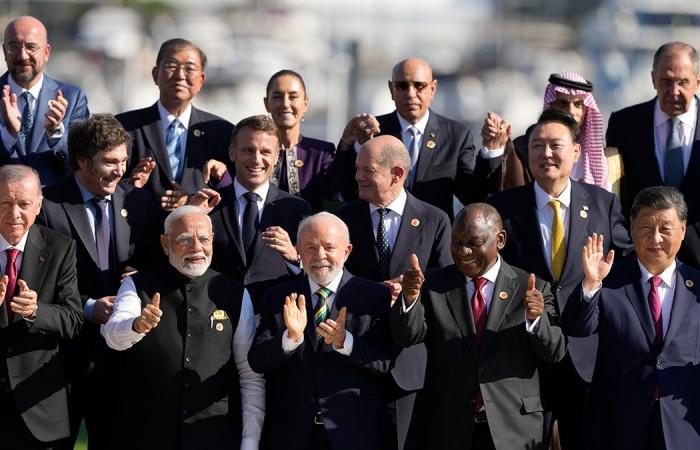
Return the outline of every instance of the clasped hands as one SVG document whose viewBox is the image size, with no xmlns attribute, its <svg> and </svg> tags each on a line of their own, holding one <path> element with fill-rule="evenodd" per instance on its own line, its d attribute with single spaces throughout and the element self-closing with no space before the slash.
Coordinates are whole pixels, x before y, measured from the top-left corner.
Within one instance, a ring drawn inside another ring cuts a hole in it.
<svg viewBox="0 0 700 450">
<path fill-rule="evenodd" d="M 35 317 L 38 308 L 37 299 L 37 293 L 29 288 L 25 280 L 19 279 L 17 285 L 19 289 L 17 295 L 12 298 L 10 305 L 12 312 L 19 315 L 24 319 L 31 319 Z M 0 306 L 4 303 L 6 291 L 9 280 L 7 275 L 5 275 L 0 278 Z"/>
<path fill-rule="evenodd" d="M 19 109 L 17 94 L 11 93 L 9 84 L 5 84 L 2 90 L 2 112 L 5 124 L 8 130 L 13 136 L 17 136 L 21 128 L 22 114 Z M 68 102 L 60 90 L 56 90 L 55 98 L 48 101 L 48 110 L 45 116 L 44 127 L 48 134 L 51 135 L 55 133 L 59 130 L 68 106 Z"/>
<path fill-rule="evenodd" d="M 307 324 L 307 314 L 305 296 L 302 294 L 293 293 L 285 297 L 285 303 L 283 307 L 283 315 L 289 338 L 293 341 L 298 341 L 303 335 L 304 330 Z M 346 333 L 345 323 L 347 311 L 347 307 L 342 307 L 336 320 L 328 318 L 316 327 L 317 334 L 323 338 L 325 344 L 331 345 L 336 349 L 344 348 Z"/>
</svg>

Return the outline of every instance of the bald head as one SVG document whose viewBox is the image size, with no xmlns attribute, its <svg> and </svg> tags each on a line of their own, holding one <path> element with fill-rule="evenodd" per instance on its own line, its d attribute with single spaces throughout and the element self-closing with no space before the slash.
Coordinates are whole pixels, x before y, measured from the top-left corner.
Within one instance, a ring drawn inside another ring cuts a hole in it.
<svg viewBox="0 0 700 450">
<path fill-rule="evenodd" d="M 466 206 L 459 212 L 455 218 L 455 225 L 459 222 L 467 223 L 481 216 L 485 222 L 491 226 L 495 227 L 496 231 L 499 231 L 503 229 L 502 220 L 500 215 L 494 207 L 485 203 L 473 203 Z"/>
<path fill-rule="evenodd" d="M 432 68 L 426 61 L 418 58 L 407 58 L 397 63 L 392 72 L 392 79 L 389 83 L 390 92 L 395 103 L 397 111 L 401 117 L 413 124 L 423 118 L 428 111 L 437 87 L 437 81 L 433 79 Z"/>
<path fill-rule="evenodd" d="M 482 203 L 473 203 L 462 209 L 455 219 L 452 232 L 452 253 L 453 259 L 459 270 L 469 278 L 480 277 L 494 265 L 498 258 L 498 252 L 504 247 L 506 240 L 506 234 L 503 229 L 500 215 L 492 206 Z"/>
<path fill-rule="evenodd" d="M 404 183 L 411 165 L 411 162 L 403 142 L 392 136 L 384 135 L 369 140 L 360 148 L 356 160 L 356 179 L 360 198 L 374 205 L 381 207 L 386 207 L 398 197 L 403 188 Z"/>
<path fill-rule="evenodd" d="M 429 63 L 423 59 L 410 57 L 397 63 L 392 70 L 392 80 L 407 79 L 410 78 L 400 78 L 408 73 L 413 74 L 417 72 L 426 74 L 428 80 L 432 80 L 433 76 L 432 73 L 432 69 Z"/>
<path fill-rule="evenodd" d="M 21 16 L 9 23 L 5 28 L 3 46 L 8 71 L 15 82 L 27 90 L 37 83 L 49 58 L 51 50 L 50 44 L 48 44 L 46 27 L 37 19 L 30 16 Z"/>
</svg>

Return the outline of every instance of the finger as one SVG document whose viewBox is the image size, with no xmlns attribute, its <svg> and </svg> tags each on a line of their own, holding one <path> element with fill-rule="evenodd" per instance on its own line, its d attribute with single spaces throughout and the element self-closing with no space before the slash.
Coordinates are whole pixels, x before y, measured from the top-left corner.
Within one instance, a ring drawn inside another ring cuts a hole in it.
<svg viewBox="0 0 700 450">
<path fill-rule="evenodd" d="M 61 90 L 59 89 L 57 89 L 56 92 L 55 99 L 59 101 L 64 100 L 66 99 L 64 97 Z"/>
<path fill-rule="evenodd" d="M 205 184 L 208 183 L 209 183 L 210 175 L 210 164 L 207 162 L 204 167 L 203 172 L 203 180 Z"/>
<path fill-rule="evenodd" d="M 160 309 L 159 304 L 160 306 L 160 295 L 157 291 L 153 296 L 152 301 L 152 305 L 157 308 Z"/>
<path fill-rule="evenodd" d="M 535 289 L 535 282 L 536 278 L 534 274 L 535 273 L 530 273 L 528 280 L 528 290 L 532 290 Z"/>
<path fill-rule="evenodd" d="M 29 290 L 27 285 L 25 281 L 21 279 L 18 280 L 19 292 L 29 291 L 27 290 Z"/>
<path fill-rule="evenodd" d="M 331 336 L 334 330 L 328 323 L 324 322 L 320 323 L 318 326 L 319 330 L 320 329 L 324 332 L 329 336 Z"/>
<path fill-rule="evenodd" d="M 343 324 L 345 324 L 344 323 L 346 319 L 347 307 L 343 306 L 345 307 L 342 307 L 337 318 L 337 322 Z"/>
<path fill-rule="evenodd" d="M 299 295 L 298 302 L 297 302 L 299 309 L 303 310 L 304 312 L 306 309 L 306 304 L 305 297 L 302 293 L 302 295 Z"/>
<path fill-rule="evenodd" d="M 610 249 L 607 256 L 606 261 L 606 263 L 611 264 L 613 263 L 615 252 L 613 249 Z"/>
<path fill-rule="evenodd" d="M 415 270 L 419 271 L 421 270 L 418 258 L 416 254 L 412 252 L 411 257 L 411 268 Z"/>
</svg>

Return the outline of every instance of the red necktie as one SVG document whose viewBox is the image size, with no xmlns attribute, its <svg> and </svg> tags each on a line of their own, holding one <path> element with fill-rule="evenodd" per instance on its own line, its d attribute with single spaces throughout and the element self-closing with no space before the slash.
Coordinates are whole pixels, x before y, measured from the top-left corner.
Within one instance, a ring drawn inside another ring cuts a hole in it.
<svg viewBox="0 0 700 450">
<path fill-rule="evenodd" d="M 479 277 L 472 280 L 474 284 L 475 288 L 471 301 L 471 306 L 475 324 L 477 343 L 480 347 L 486 327 L 487 315 L 487 311 L 486 300 L 482 291 L 488 281 L 484 277 Z M 479 388 L 477 392 L 475 404 L 475 411 L 479 411 L 484 408 L 484 401 Z"/>
<path fill-rule="evenodd" d="M 650 288 L 648 299 L 655 332 L 655 341 L 654 341 L 657 351 L 660 351 L 663 343 L 663 329 L 661 305 L 660 299 L 657 288 L 662 281 L 660 277 L 656 276 L 652 276 L 649 280 Z M 652 403 L 660 398 L 658 385 L 657 384 L 652 395 Z"/>
<path fill-rule="evenodd" d="M 17 277 L 16 259 L 20 252 L 17 248 L 13 248 L 6 249 L 7 260 L 5 274 L 9 277 L 4 300 L 8 314 L 8 319 L 11 319 L 13 314 L 10 305 L 12 299 L 14 295 L 16 285 Z"/>
</svg>

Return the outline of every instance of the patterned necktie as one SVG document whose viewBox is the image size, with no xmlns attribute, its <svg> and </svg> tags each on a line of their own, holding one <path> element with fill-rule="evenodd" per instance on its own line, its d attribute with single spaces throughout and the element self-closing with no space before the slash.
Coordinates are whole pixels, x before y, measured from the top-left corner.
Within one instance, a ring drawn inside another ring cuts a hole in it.
<svg viewBox="0 0 700 450">
<path fill-rule="evenodd" d="M 246 254 L 249 254 L 251 248 L 256 237 L 259 222 L 258 219 L 259 211 L 257 202 L 258 196 L 255 192 L 247 192 L 243 195 L 247 202 L 243 215 L 242 226 L 242 240 Z"/>
<path fill-rule="evenodd" d="M 566 255 L 565 237 L 562 213 L 559 200 L 553 199 L 548 202 L 553 210 L 553 216 L 551 240 L 551 269 L 554 276 L 555 280 L 559 280 L 561 276 Z"/>
<path fill-rule="evenodd" d="M 389 210 L 384 208 L 379 208 L 377 212 L 379 216 L 376 238 L 376 242 L 379 260 L 378 263 L 381 279 L 384 280 L 389 279 L 389 269 L 391 252 L 389 247 L 387 231 L 384 222 L 385 218 L 389 212 Z"/>
<path fill-rule="evenodd" d="M 408 130 L 412 137 L 408 148 L 409 154 L 411 161 L 411 168 L 409 172 L 408 181 L 408 186 L 412 187 L 415 180 L 416 165 L 419 153 L 419 137 L 418 139 L 419 130 L 413 126 L 409 126 Z"/>
<path fill-rule="evenodd" d="M 325 321 L 329 313 L 327 300 L 332 293 L 331 290 L 324 287 L 320 287 L 315 293 L 318 299 L 317 304 L 313 311 L 314 319 L 315 326 L 318 327 L 321 323 Z"/>
<path fill-rule="evenodd" d="M 93 197 L 90 201 L 95 208 L 95 239 L 99 265 L 101 271 L 109 271 L 109 257 L 110 241 L 111 235 L 109 222 L 106 215 L 105 208 L 108 204 L 108 200 L 104 198 Z"/>
<path fill-rule="evenodd" d="M 8 282 L 7 284 L 4 302 L 7 309 L 8 319 L 11 321 L 13 313 L 10 304 L 15 292 L 18 273 L 16 265 L 16 260 L 21 250 L 14 248 L 8 248 L 6 251 L 7 260 L 5 273 L 8 277 Z"/>
<path fill-rule="evenodd" d="M 667 138 L 666 147 L 664 154 L 664 184 L 668 186 L 680 187 L 684 174 L 684 169 L 682 145 L 681 138 L 679 133 L 681 124 L 680 120 L 676 117 L 669 118 L 669 133 Z"/>
<path fill-rule="evenodd" d="M 21 94 L 24 99 L 25 104 L 22 115 L 19 133 L 20 144 L 25 154 L 28 154 L 31 147 L 32 131 L 34 120 L 31 105 L 33 98 L 32 94 L 28 91 L 25 91 Z"/>
<path fill-rule="evenodd" d="M 166 144 L 171 171 L 172 179 L 179 183 L 181 179 L 182 168 L 183 164 L 181 152 L 180 135 L 180 131 L 181 123 L 179 119 L 175 118 L 168 127 L 166 137 Z"/>
<path fill-rule="evenodd" d="M 483 337 L 486 328 L 487 316 L 487 309 L 485 297 L 483 293 L 483 289 L 487 282 L 486 278 L 480 277 L 472 280 L 475 288 L 471 301 L 472 312 L 474 319 L 476 333 L 477 343 L 480 347 Z M 484 401 L 480 389 L 478 389 L 475 404 L 475 411 L 480 411 L 484 406 Z"/>
<path fill-rule="evenodd" d="M 662 311 L 660 297 L 658 291 L 658 287 L 662 281 L 661 277 L 653 276 L 649 279 L 650 289 L 648 296 L 648 301 L 655 331 L 655 344 L 658 350 L 660 350 L 663 343 L 663 332 Z"/>
</svg>

